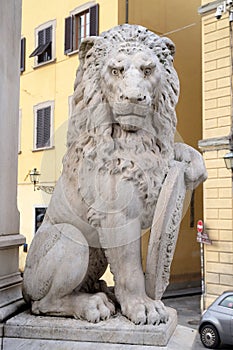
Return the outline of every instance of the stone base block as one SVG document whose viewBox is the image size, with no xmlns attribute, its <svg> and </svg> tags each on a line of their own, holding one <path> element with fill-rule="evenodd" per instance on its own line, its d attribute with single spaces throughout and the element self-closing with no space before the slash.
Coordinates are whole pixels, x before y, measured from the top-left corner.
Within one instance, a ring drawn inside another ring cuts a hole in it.
<svg viewBox="0 0 233 350">
<path fill-rule="evenodd" d="M 8 318 L 12 315 L 16 313 L 18 313 L 24 310 L 25 310 L 25 303 L 23 299 L 21 297 L 21 299 L 14 302 L 10 304 L 5 306 L 5 307 L 0 308 L 0 322 Z"/>
<path fill-rule="evenodd" d="M 170 339 L 166 347 L 158 346 L 136 345 L 120 344 L 97 342 L 86 342 L 72 341 L 32 339 L 12 338 L 4 338 L 3 345 L 3 350 L 42 350 L 94 350 L 98 349 L 105 350 L 179 350 L 184 349 L 186 350 L 197 349 L 194 344 L 195 339 L 197 331 L 191 328 L 186 327 L 178 325 L 175 331 Z"/>
<path fill-rule="evenodd" d="M 16 350 L 21 348 L 31 350 L 43 348 L 50 349 L 65 349 L 69 350 L 78 349 L 96 349 L 96 347 L 103 349 L 131 349 L 130 347 L 123 347 L 123 345 L 136 345 L 132 349 L 146 349 L 154 346 L 165 347 L 175 330 L 177 325 L 177 314 L 175 309 L 167 308 L 169 315 L 169 320 L 167 324 L 162 324 L 158 326 L 140 326 L 135 325 L 120 314 L 106 321 L 103 321 L 96 324 L 92 324 L 86 321 L 82 321 L 73 319 L 58 317 L 36 316 L 31 315 L 28 310 L 8 320 L 4 328 L 4 350 Z M 101 343 L 101 347 L 97 346 Z"/>
</svg>

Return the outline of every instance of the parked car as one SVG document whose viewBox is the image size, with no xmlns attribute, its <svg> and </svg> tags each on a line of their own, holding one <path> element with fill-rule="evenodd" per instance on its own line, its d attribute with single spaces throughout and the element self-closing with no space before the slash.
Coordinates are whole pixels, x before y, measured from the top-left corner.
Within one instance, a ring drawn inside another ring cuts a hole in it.
<svg viewBox="0 0 233 350">
<path fill-rule="evenodd" d="M 207 348 L 212 349 L 216 349 L 220 344 L 233 345 L 233 291 L 226 291 L 213 302 L 203 313 L 200 322 L 199 328 L 200 338 L 203 344 Z"/>
</svg>

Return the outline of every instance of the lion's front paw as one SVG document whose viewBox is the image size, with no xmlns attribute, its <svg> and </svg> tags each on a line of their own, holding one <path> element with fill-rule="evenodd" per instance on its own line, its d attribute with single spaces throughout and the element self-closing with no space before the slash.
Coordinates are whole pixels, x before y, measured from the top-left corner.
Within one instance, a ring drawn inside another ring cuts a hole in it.
<svg viewBox="0 0 233 350">
<path fill-rule="evenodd" d="M 97 294 L 90 295 L 86 293 L 81 293 L 81 294 L 77 296 L 77 302 L 76 307 L 74 313 L 74 317 L 78 319 L 84 319 L 88 321 L 93 323 L 97 323 L 102 320 L 107 320 L 115 312 L 115 308 L 113 304 L 108 300 L 107 296 L 103 293 L 95 293 Z"/>
<path fill-rule="evenodd" d="M 193 148 L 185 144 L 181 143 L 175 143 L 174 154 L 174 156 L 175 160 L 183 162 L 186 164 L 185 175 L 185 180 L 187 188 L 192 190 L 196 188 L 200 183 L 204 182 L 207 178 L 207 173 L 203 158 L 200 153 Z"/>
<path fill-rule="evenodd" d="M 125 302 L 121 303 L 121 308 L 123 316 L 124 315 L 137 325 L 142 325 L 146 324 L 153 325 L 158 325 L 161 323 L 167 323 L 169 316 L 167 311 L 163 303 L 159 300 L 155 301 L 147 297 L 142 298 L 141 296 L 136 298 L 129 298 L 131 299 L 125 298 Z"/>
</svg>

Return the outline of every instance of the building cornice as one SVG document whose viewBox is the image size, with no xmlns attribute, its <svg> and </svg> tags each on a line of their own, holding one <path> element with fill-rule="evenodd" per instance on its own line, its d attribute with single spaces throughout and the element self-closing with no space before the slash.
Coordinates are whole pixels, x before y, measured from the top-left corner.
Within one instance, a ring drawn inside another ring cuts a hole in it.
<svg viewBox="0 0 233 350">
<path fill-rule="evenodd" d="M 198 141 L 198 146 L 201 152 L 214 151 L 218 150 L 229 149 L 230 147 L 230 137 L 228 136 L 223 136 L 225 137 L 220 137 L 205 139 Z"/>
<path fill-rule="evenodd" d="M 223 2 L 223 0 L 215 0 L 217 1 L 213 1 L 202 6 L 198 8 L 198 12 L 200 15 L 204 15 L 212 11 L 214 11 L 217 7 L 217 6 Z"/>
</svg>

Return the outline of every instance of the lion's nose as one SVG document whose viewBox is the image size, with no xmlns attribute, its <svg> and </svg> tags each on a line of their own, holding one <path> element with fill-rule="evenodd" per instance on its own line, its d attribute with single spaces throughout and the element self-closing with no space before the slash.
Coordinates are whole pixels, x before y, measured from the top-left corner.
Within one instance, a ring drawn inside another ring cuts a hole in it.
<svg viewBox="0 0 233 350">
<path fill-rule="evenodd" d="M 138 91 L 133 89 L 121 93 L 120 97 L 121 101 L 127 101 L 133 103 L 145 103 L 147 100 L 147 96 Z"/>
</svg>

